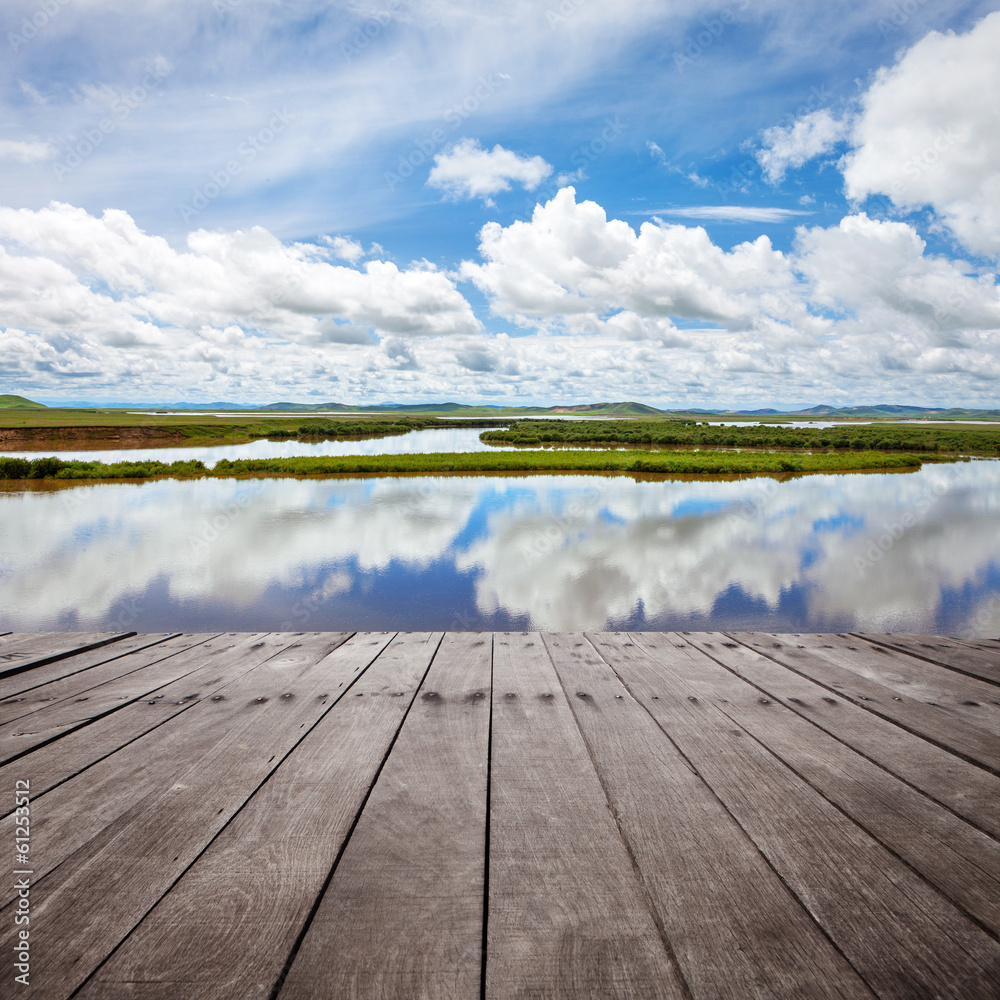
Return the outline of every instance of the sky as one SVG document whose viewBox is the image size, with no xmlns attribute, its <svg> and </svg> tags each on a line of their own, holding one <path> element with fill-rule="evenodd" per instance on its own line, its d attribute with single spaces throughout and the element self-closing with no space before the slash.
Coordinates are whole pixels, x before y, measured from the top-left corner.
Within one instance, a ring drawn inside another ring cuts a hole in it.
<svg viewBox="0 0 1000 1000">
<path fill-rule="evenodd" d="M 51 403 L 275 402 L 555 404 L 633 400 L 661 407 L 745 408 L 896 403 L 1000 408 L 1000 3 L 954 0 L 660 2 L 656 0 L 386 0 L 3 0 L 0 20 L 0 390 Z"/>
</svg>

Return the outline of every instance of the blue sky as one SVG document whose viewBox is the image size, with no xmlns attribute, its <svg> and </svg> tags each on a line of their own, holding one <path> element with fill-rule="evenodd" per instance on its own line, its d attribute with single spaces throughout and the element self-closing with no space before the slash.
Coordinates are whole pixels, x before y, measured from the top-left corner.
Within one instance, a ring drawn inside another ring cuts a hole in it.
<svg viewBox="0 0 1000 1000">
<path fill-rule="evenodd" d="M 8 0 L 0 24 L 8 51 L 0 70 L 0 389 L 50 401 L 429 401 L 545 403 L 635 398 L 655 405 L 737 407 L 887 402 L 996 406 L 1000 366 L 1000 120 L 996 103 L 1000 17 L 995 3 L 908 0 L 902 3 L 678 2 L 375 0 L 372 4 L 261 0 Z"/>
</svg>

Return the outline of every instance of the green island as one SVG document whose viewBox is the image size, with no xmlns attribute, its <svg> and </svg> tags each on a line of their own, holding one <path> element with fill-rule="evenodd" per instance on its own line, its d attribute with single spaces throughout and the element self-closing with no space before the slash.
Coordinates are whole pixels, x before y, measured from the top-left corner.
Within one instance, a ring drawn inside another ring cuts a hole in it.
<svg viewBox="0 0 1000 1000">
<path fill-rule="evenodd" d="M 0 456 L 0 479 L 105 480 L 149 479 L 154 477 L 195 478 L 250 476 L 308 476 L 466 473 L 615 472 L 637 475 L 667 475 L 674 474 L 727 475 L 820 473 L 914 469 L 920 466 L 927 456 L 869 451 L 827 454 L 678 451 L 659 453 L 619 450 L 593 451 L 515 451 L 281 458 L 219 461 L 211 470 L 199 461 L 146 461 L 105 463 L 94 461 L 65 461 L 50 456 L 33 460 Z"/>
<path fill-rule="evenodd" d="M 798 428 L 772 424 L 760 426 L 731 426 L 676 419 L 652 421 L 624 420 L 554 421 L 518 420 L 506 428 L 485 431 L 480 437 L 485 443 L 537 448 L 541 446 L 606 448 L 667 447 L 691 448 L 698 447 L 829 450 L 854 452 L 865 451 L 903 451 L 934 454 L 1000 455 L 1000 427 L 980 427 L 973 425 L 853 424 L 821 428 Z"/>
</svg>

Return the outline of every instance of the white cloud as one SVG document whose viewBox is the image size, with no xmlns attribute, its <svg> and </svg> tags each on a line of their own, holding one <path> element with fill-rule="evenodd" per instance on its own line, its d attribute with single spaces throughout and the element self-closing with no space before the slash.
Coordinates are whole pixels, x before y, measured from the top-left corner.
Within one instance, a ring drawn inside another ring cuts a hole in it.
<svg viewBox="0 0 1000 1000">
<path fill-rule="evenodd" d="M 724 206 L 694 206 L 658 209 L 629 214 L 656 216 L 667 216 L 715 221 L 726 221 L 772 223 L 782 222 L 795 217 L 813 214 L 813 212 L 773 207 L 761 207 L 726 205 Z"/>
<path fill-rule="evenodd" d="M 1000 255 L 1000 104 L 994 96 L 1000 92 L 1000 12 L 994 12 L 963 35 L 930 33 L 910 48 L 894 66 L 880 70 L 861 102 L 862 109 L 851 134 L 855 149 L 846 158 L 844 168 L 846 194 L 859 201 L 870 195 L 887 195 L 898 208 L 913 209 L 929 204 L 953 233 L 971 251 L 993 257 Z"/>
<path fill-rule="evenodd" d="M 436 155 L 426 184 L 443 191 L 450 198 L 487 198 L 501 191 L 510 190 L 512 180 L 531 192 L 552 172 L 552 167 L 541 156 L 523 157 L 498 145 L 487 151 L 475 139 L 464 139 L 449 149 Z"/>
<path fill-rule="evenodd" d="M 812 159 L 830 152 L 847 134 L 849 126 L 846 120 L 837 118 L 826 108 L 806 114 L 787 127 L 775 126 L 763 131 L 763 145 L 755 154 L 769 183 L 776 184 L 782 180 L 789 167 L 797 168 Z"/>
<path fill-rule="evenodd" d="M 58 151 L 50 143 L 38 140 L 0 140 L 0 161 L 6 160 L 29 164 L 52 159 Z"/>
<path fill-rule="evenodd" d="M 324 236 L 322 240 L 329 245 L 334 256 L 346 260 L 351 263 L 355 263 L 366 254 L 363 247 L 358 241 L 338 235 L 334 237 Z"/>
</svg>

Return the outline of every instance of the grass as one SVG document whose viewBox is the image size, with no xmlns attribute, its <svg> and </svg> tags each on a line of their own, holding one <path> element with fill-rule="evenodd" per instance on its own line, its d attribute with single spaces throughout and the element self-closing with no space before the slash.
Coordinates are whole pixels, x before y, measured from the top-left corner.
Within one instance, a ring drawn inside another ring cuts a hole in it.
<svg viewBox="0 0 1000 1000">
<path fill-rule="evenodd" d="M 731 427 L 676 420 L 650 421 L 591 421 L 585 422 L 523 421 L 514 422 L 509 428 L 485 431 L 480 437 L 485 443 L 533 447 L 552 445 L 564 447 L 726 447 L 858 452 L 918 452 L 928 454 L 963 454 L 1000 455 L 1000 428 L 884 424 L 865 426 L 853 425 L 824 428 L 796 428 L 777 425 Z"/>
<path fill-rule="evenodd" d="M 313 457 L 221 461 L 211 470 L 198 461 L 166 463 L 151 461 L 110 463 L 62 460 L 52 457 L 32 460 L 0 457 L 0 479 L 115 480 L 147 479 L 156 477 L 209 478 L 256 475 L 280 476 L 373 475 L 445 473 L 569 472 L 618 472 L 642 475 L 692 474 L 705 475 L 776 474 L 914 469 L 922 464 L 921 456 L 872 452 L 828 454 L 725 452 L 650 452 L 613 450 L 609 451 L 563 451 L 451 453 Z"/>
</svg>

